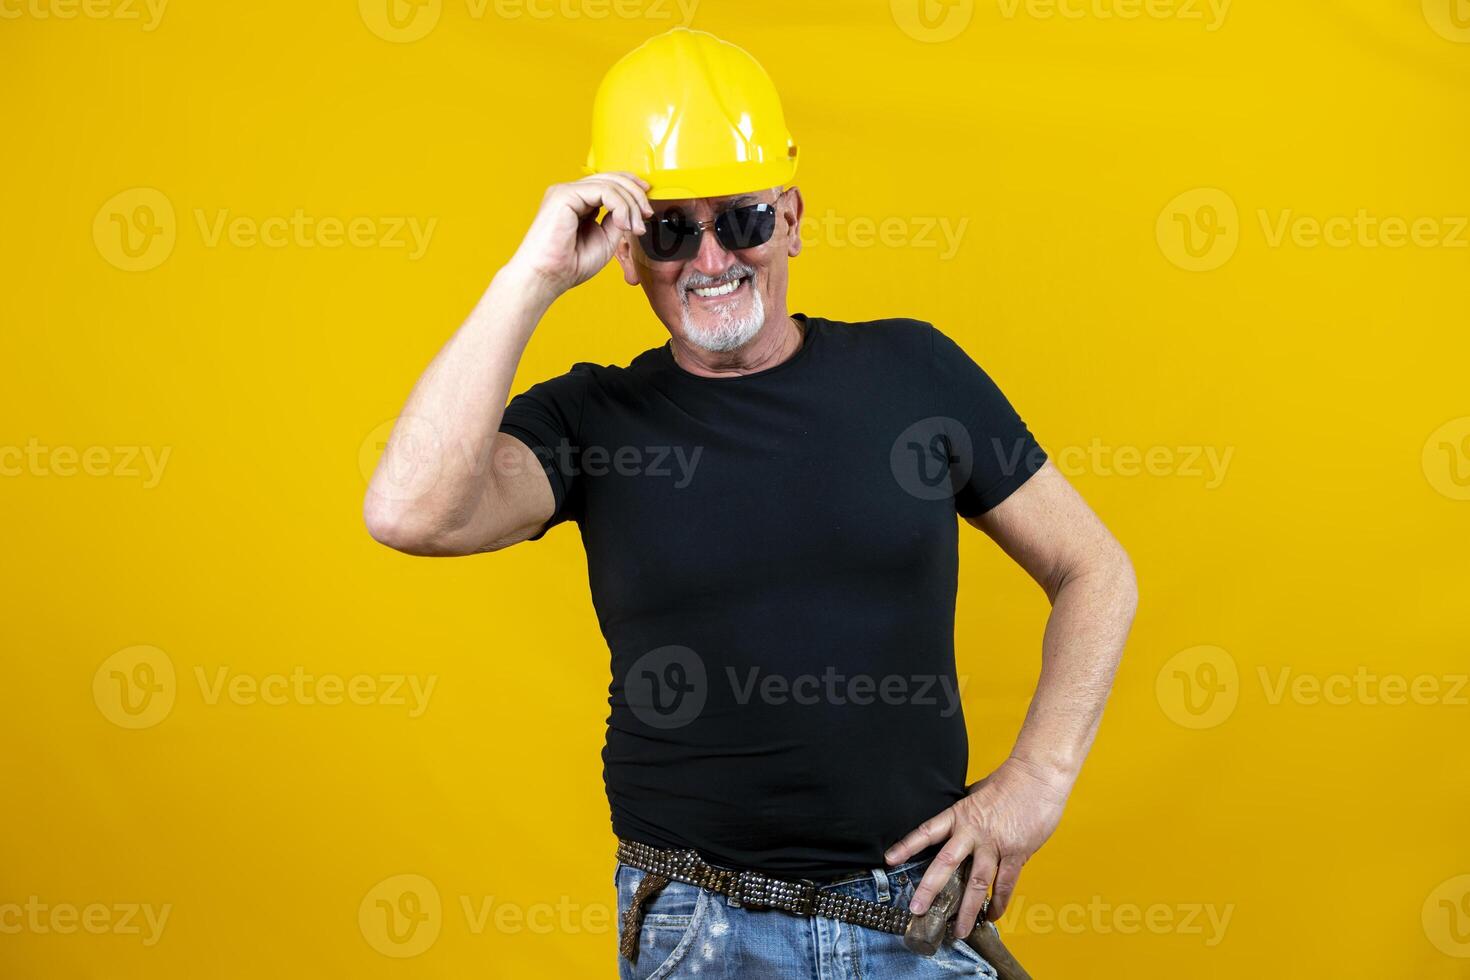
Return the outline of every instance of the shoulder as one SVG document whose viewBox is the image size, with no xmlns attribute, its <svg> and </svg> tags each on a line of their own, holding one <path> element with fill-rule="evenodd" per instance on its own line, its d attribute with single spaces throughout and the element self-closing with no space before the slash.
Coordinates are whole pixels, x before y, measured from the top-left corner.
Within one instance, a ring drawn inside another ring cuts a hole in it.
<svg viewBox="0 0 1470 980">
<path fill-rule="evenodd" d="M 981 384 L 988 386 L 991 382 L 985 371 L 959 342 L 931 322 L 915 318 L 898 317 L 857 322 L 823 321 L 828 335 L 833 338 L 832 347 L 843 349 L 855 358 L 871 360 L 890 372 L 902 366 L 923 374 L 940 386 Z"/>
<path fill-rule="evenodd" d="M 580 429 L 581 421 L 588 416 L 601 416 L 615 406 L 639 403 L 644 398 L 652 380 L 660 369 L 662 348 L 653 348 L 637 355 L 625 365 L 581 361 L 573 362 L 566 371 L 533 384 L 513 400 L 512 407 L 518 402 L 537 403 L 550 407 Z"/>
<path fill-rule="evenodd" d="M 892 341 L 926 337 L 934 328 L 932 324 L 924 320 L 903 317 L 881 318 L 862 321 L 845 321 L 813 316 L 808 318 L 812 322 L 821 324 L 829 333 L 838 336 L 872 342 Z"/>
<path fill-rule="evenodd" d="M 809 317 L 810 322 L 816 323 L 833 345 L 880 356 L 927 356 L 931 353 L 933 336 L 937 331 L 931 323 L 920 319 L 900 317 L 874 319 L 862 321 L 846 321 Z"/>
<path fill-rule="evenodd" d="M 821 320 L 826 336 L 831 338 L 830 346 L 856 358 L 867 358 L 879 360 L 891 368 L 901 364 L 941 374 L 975 367 L 973 359 L 957 341 L 931 322 L 916 318 L 897 317 L 855 322 Z"/>
<path fill-rule="evenodd" d="M 565 373 L 545 379 L 535 386 L 553 388 L 564 394 L 584 393 L 592 389 L 614 390 L 637 382 L 656 365 L 661 348 L 652 348 L 637 355 L 626 365 L 604 364 L 588 361 L 573 362 Z"/>
</svg>

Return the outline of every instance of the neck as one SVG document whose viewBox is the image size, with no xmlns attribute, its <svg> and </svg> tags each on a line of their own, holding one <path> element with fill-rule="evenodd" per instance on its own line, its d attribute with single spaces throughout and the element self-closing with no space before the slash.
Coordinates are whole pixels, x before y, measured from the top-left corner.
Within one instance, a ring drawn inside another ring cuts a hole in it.
<svg viewBox="0 0 1470 980">
<path fill-rule="evenodd" d="M 711 352 L 691 344 L 678 335 L 671 336 L 671 349 L 676 362 L 682 369 L 697 376 L 714 378 L 745 375 L 770 369 L 793 357 L 801 348 L 804 337 L 804 327 L 792 317 L 783 314 L 778 317 L 769 317 L 758 333 L 744 346 L 735 350 L 723 352 Z"/>
</svg>

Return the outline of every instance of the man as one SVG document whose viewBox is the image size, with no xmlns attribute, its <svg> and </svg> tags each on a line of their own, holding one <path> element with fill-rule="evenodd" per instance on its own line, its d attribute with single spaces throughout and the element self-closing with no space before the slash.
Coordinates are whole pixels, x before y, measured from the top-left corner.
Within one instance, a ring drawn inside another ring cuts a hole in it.
<svg viewBox="0 0 1470 980">
<path fill-rule="evenodd" d="M 414 389 L 366 495 L 365 521 L 377 541 L 415 555 L 469 555 L 536 539 L 565 519 L 580 525 L 592 595 L 613 664 L 604 776 L 619 845 L 622 976 L 861 976 L 996 975 L 963 941 L 915 938 L 942 889 L 964 867 L 951 936 L 961 938 L 1004 913 L 1022 865 L 1053 832 L 1096 730 L 1135 608 L 1135 585 L 1127 555 L 1047 459 L 998 388 L 958 346 L 930 324 L 906 319 L 849 324 L 787 311 L 788 260 L 799 253 L 803 195 L 791 183 L 797 157 L 768 76 L 745 52 L 702 32 L 675 30 L 646 42 L 610 70 L 597 96 L 589 177 L 550 187 L 520 247 Z M 1011 755 L 996 771 L 966 788 L 967 742 L 953 655 L 958 515 L 987 534 L 1042 586 L 1051 601 L 1037 690 Z M 559 295 L 589 279 L 615 257 L 627 283 L 640 286 L 670 339 L 619 368 L 580 364 L 506 402 L 517 364 L 536 325 Z"/>
</svg>

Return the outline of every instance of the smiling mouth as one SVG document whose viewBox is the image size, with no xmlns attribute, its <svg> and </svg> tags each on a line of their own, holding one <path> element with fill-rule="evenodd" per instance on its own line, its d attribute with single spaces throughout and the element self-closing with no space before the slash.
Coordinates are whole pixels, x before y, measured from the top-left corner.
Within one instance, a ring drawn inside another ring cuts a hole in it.
<svg viewBox="0 0 1470 980">
<path fill-rule="evenodd" d="M 691 287 L 687 291 L 698 297 L 707 299 L 722 298 L 733 294 L 743 287 L 751 277 L 747 274 L 741 274 L 735 278 L 722 283 L 717 283 L 709 286 Z"/>
</svg>

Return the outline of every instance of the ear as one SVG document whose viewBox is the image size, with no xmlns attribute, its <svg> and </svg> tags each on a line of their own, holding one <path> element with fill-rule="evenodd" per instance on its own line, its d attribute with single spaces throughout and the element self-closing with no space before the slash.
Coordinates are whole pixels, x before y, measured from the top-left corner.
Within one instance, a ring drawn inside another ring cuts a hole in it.
<svg viewBox="0 0 1470 980">
<path fill-rule="evenodd" d="M 635 245 L 631 234 L 623 232 L 613 254 L 622 268 L 625 283 L 629 285 L 637 285 L 641 284 L 640 264 L 643 260 L 641 249 Z"/>
<path fill-rule="evenodd" d="M 800 254 L 802 246 L 800 235 L 800 223 L 804 210 L 804 202 L 798 187 L 792 186 L 785 195 L 778 219 L 786 229 L 788 256 L 794 257 Z"/>
</svg>

